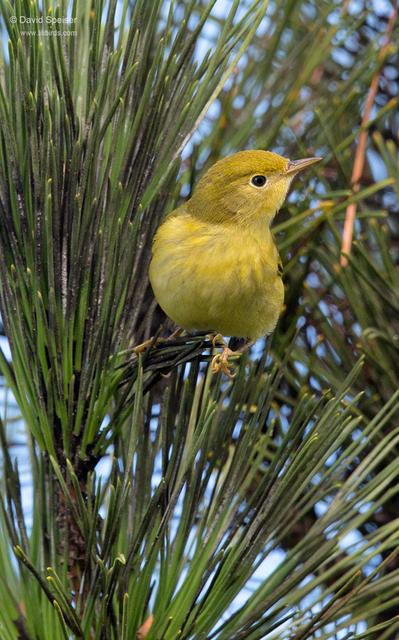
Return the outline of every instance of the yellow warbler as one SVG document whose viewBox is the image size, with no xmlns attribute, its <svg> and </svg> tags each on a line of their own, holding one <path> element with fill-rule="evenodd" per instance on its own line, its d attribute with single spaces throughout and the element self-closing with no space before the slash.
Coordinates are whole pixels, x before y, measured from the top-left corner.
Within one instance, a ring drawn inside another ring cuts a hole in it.
<svg viewBox="0 0 399 640">
<path fill-rule="evenodd" d="M 181 327 L 188 330 L 204 330 L 254 340 L 271 332 L 276 325 L 283 303 L 284 295 L 281 262 L 270 228 L 273 218 L 285 200 L 291 182 L 296 173 L 321 159 L 313 157 L 292 161 L 269 151 L 240 151 L 219 161 L 210 168 L 200 180 L 191 198 L 169 215 L 156 233 L 149 273 L 155 297 L 165 313 Z"/>
</svg>

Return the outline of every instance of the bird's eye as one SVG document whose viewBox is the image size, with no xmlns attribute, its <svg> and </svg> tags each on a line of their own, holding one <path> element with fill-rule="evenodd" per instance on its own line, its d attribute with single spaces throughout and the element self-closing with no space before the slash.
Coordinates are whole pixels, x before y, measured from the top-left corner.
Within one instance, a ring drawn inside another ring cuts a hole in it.
<svg viewBox="0 0 399 640">
<path fill-rule="evenodd" d="M 263 175 L 256 175 L 251 178 L 251 184 L 254 186 L 259 187 L 263 187 L 266 183 L 267 180 L 265 176 Z"/>
</svg>

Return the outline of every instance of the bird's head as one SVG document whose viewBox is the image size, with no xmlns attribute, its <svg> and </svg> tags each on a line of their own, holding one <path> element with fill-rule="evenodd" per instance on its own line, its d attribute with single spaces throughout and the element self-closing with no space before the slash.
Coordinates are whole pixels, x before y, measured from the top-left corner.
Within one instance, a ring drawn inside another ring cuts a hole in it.
<svg viewBox="0 0 399 640">
<path fill-rule="evenodd" d="M 191 213 L 206 221 L 218 223 L 234 223 L 246 225 L 270 223 L 276 213 L 282 205 L 286 197 L 292 179 L 302 170 L 321 159 L 314 157 L 291 161 L 273 152 L 260 150 L 238 152 L 217 162 L 203 175 L 187 205 Z"/>
</svg>

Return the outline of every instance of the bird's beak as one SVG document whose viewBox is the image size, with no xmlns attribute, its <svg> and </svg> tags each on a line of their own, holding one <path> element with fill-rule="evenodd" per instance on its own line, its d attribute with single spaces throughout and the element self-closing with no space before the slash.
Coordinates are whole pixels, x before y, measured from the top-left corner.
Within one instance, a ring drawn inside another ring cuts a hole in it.
<svg viewBox="0 0 399 640">
<path fill-rule="evenodd" d="M 313 164 L 322 160 L 322 157 L 311 157 L 302 159 L 289 161 L 288 166 L 284 174 L 295 174 L 303 170 L 309 166 Z"/>
</svg>

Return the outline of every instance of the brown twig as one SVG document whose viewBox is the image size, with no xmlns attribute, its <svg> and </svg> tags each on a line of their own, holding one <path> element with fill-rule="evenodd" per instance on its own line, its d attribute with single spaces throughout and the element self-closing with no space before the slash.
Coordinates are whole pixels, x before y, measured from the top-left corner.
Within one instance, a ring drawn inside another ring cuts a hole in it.
<svg viewBox="0 0 399 640">
<path fill-rule="evenodd" d="M 358 193 L 360 186 L 360 181 L 363 173 L 368 135 L 367 124 L 370 118 L 371 111 L 377 94 L 382 65 L 383 60 L 390 45 L 394 26 L 398 15 L 398 8 L 395 2 L 387 24 L 384 42 L 380 50 L 378 57 L 378 66 L 376 72 L 372 78 L 364 110 L 358 144 L 355 155 L 351 181 L 353 194 Z M 347 254 L 341 256 L 340 263 L 342 267 L 347 266 L 348 262 L 346 255 L 350 254 L 352 244 L 354 225 L 356 217 L 357 206 L 355 202 L 349 204 L 346 210 L 341 249 L 342 254 Z"/>
</svg>

